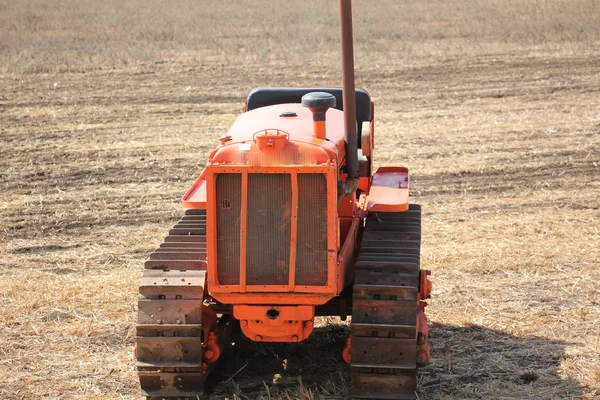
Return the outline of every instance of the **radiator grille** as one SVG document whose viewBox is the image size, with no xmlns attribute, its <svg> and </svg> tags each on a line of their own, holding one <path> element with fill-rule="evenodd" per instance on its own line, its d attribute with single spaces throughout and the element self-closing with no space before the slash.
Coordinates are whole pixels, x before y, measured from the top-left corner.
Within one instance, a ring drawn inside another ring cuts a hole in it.
<svg viewBox="0 0 600 400">
<path fill-rule="evenodd" d="M 291 179 L 290 174 L 248 174 L 248 198 L 246 252 L 246 262 L 247 285 L 287 285 L 289 281 L 291 229 L 291 204 L 292 200 Z"/>
<path fill-rule="evenodd" d="M 327 284 L 327 185 L 325 176 L 321 174 L 298 174 L 298 228 L 296 252 L 296 285 L 321 286 Z"/>
<path fill-rule="evenodd" d="M 221 285 L 235 285 L 240 283 L 240 222 L 241 200 L 241 174 L 231 173 L 229 174 L 219 174 L 216 178 L 216 203 L 217 251 L 217 274 L 218 280 Z"/>
<path fill-rule="evenodd" d="M 246 283 L 249 287 L 261 285 L 288 285 L 290 277 L 290 255 L 292 231 L 292 174 L 272 174 L 250 173 L 248 177 L 247 185 L 246 240 Z M 295 276 L 295 284 L 305 286 L 323 286 L 327 284 L 328 267 L 327 182 L 324 174 L 302 174 L 297 174 L 298 194 Z M 240 285 L 241 216 L 242 206 L 242 173 L 223 173 L 217 175 L 215 183 L 216 197 L 216 214 L 217 278 L 221 285 Z"/>
</svg>

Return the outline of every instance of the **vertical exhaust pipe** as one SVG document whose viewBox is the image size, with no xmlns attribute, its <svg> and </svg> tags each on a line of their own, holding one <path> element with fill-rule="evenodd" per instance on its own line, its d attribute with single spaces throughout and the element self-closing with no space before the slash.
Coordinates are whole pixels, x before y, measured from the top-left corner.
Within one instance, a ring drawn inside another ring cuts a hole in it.
<svg viewBox="0 0 600 400">
<path fill-rule="evenodd" d="M 344 186 L 343 195 L 346 196 L 355 192 L 358 187 L 359 176 L 358 159 L 357 136 L 356 101 L 354 69 L 353 35 L 352 26 L 352 13 L 351 0 L 339 0 L 340 10 L 340 26 L 342 65 L 342 80 L 343 102 L 345 135 L 346 149 L 346 166 L 348 174 L 348 178 Z"/>
</svg>

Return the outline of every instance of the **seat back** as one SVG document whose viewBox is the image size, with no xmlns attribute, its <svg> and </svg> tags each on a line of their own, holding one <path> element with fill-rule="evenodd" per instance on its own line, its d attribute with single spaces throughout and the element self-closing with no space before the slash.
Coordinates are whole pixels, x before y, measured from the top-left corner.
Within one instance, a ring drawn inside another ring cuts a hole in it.
<svg viewBox="0 0 600 400">
<path fill-rule="evenodd" d="M 336 109 L 343 111 L 343 97 L 341 88 L 299 88 L 277 87 L 259 87 L 252 90 L 248 95 L 246 105 L 247 111 L 267 106 L 289 103 L 301 103 L 301 98 L 306 94 L 312 92 L 324 92 L 332 94 L 336 99 Z M 355 92 L 356 94 L 356 114 L 359 132 L 359 143 L 360 141 L 360 134 L 361 126 L 363 122 L 372 120 L 371 103 L 370 95 L 365 90 L 357 88 Z"/>
</svg>

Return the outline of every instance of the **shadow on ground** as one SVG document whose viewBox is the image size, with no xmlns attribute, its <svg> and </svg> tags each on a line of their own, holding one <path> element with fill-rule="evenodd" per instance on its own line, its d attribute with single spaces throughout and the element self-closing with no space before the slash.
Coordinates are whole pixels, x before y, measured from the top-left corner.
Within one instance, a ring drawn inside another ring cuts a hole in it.
<svg viewBox="0 0 600 400">
<path fill-rule="evenodd" d="M 561 379 L 558 369 L 568 343 L 552 341 L 537 337 L 519 337 L 475 325 L 460 327 L 434 324 L 431 328 L 432 363 L 420 372 L 418 399 L 551 399 L 582 398 L 584 391 L 577 382 Z M 211 377 L 211 400 L 238 399 L 348 399 L 349 368 L 340 358 L 348 331 L 347 325 L 333 324 L 317 328 L 309 339 L 299 344 L 267 344 L 255 343 L 243 338 L 237 341 L 232 349 L 225 354 L 219 367 Z"/>
</svg>

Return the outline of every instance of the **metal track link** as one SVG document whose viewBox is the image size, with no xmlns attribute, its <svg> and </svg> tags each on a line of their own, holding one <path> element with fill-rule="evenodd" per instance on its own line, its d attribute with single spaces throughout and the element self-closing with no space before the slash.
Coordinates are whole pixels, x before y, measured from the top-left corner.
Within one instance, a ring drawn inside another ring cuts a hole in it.
<svg viewBox="0 0 600 400">
<path fill-rule="evenodd" d="M 172 400 L 184 400 L 199 399 L 204 393 L 204 379 L 206 372 L 203 362 L 203 351 L 202 308 L 206 278 L 206 221 L 205 210 L 186 210 L 186 214 L 169 233 L 160 247 L 152 252 L 146 264 L 139 290 L 138 311 L 138 319 L 136 327 L 136 345 L 137 367 L 142 393 L 149 400 L 167 399 Z"/>
<path fill-rule="evenodd" d="M 412 205 L 405 213 L 370 213 L 365 224 L 361 247 L 355 267 L 355 281 L 353 291 L 353 308 L 351 328 L 351 391 L 353 398 L 368 399 L 414 399 L 417 383 L 416 363 L 417 353 L 417 321 L 420 259 L 421 217 L 420 205 Z"/>
</svg>

